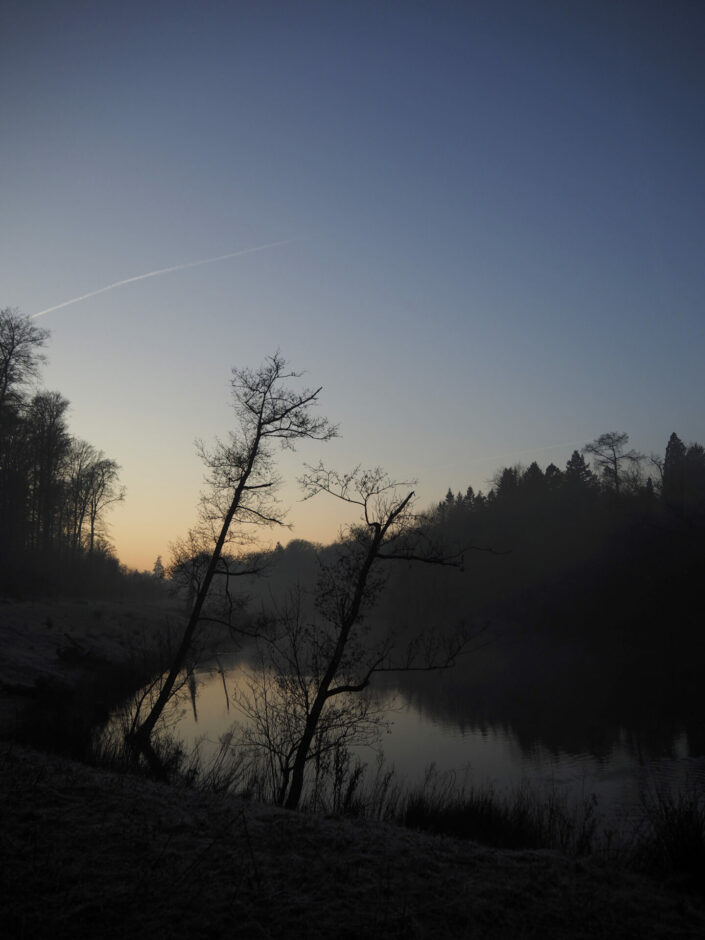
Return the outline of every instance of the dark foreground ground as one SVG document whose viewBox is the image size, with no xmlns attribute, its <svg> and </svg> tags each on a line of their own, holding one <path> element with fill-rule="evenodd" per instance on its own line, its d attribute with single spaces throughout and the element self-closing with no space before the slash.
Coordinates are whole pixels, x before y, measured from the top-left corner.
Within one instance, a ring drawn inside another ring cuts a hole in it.
<svg viewBox="0 0 705 940">
<path fill-rule="evenodd" d="M 705 937 L 705 914 L 693 899 L 666 891 L 653 882 L 547 852 L 494 851 L 472 843 L 418 833 L 373 821 L 315 817 L 100 770 L 5 743 L 0 749 L 0 886 L 3 936 L 15 938 L 84 937 L 106 938 L 281 937 L 586 938 Z"/>
<path fill-rule="evenodd" d="M 131 775 L 118 775 L 6 743 L 0 751 L 0 876 L 4 937 L 332 937 L 705 937 L 705 914 L 691 901 L 641 878 L 614 873 L 593 863 L 569 860 L 548 852 L 498 852 L 469 843 L 362 820 L 328 819 L 283 811 L 229 797 L 160 785 Z"/>
<path fill-rule="evenodd" d="M 154 783 L 144 778 L 86 766 L 5 740 L 0 745 L 0 935 L 10 938 L 259 938 L 389 937 L 420 938 L 589 938 L 705 937 L 705 903 L 643 877 L 613 870 L 596 861 L 568 859 L 551 852 L 501 851 L 366 820 L 349 820 L 292 813 L 232 797 Z M 6 654 L 0 672 L 13 696 L 30 685 L 36 668 L 68 682 L 66 648 L 78 643 L 94 657 L 111 658 L 109 641 L 127 614 L 109 610 L 84 612 L 82 631 L 68 629 L 79 613 L 66 614 L 66 629 L 44 610 L 6 606 L 0 613 L 0 644 Z M 132 627 L 135 638 L 142 638 L 142 624 Z"/>
</svg>

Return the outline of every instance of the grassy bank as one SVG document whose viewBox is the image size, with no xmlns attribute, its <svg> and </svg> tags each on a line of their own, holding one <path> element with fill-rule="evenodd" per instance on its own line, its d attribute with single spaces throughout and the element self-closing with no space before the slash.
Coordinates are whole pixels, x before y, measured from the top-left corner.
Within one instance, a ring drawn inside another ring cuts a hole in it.
<svg viewBox="0 0 705 940">
<path fill-rule="evenodd" d="M 13 938 L 180 938 L 233 936 L 319 938 L 328 937 L 485 938 L 698 937 L 705 933 L 705 913 L 693 899 L 666 889 L 654 879 L 615 870 L 592 859 L 574 860 L 553 852 L 496 850 L 446 836 L 429 834 L 364 818 L 352 819 L 288 812 L 228 795 L 159 784 L 128 774 L 119 774 L 20 747 L 0 745 L 0 895 L 5 936 Z"/>
<path fill-rule="evenodd" d="M 598 820 L 596 799 L 592 797 L 573 803 L 556 791 L 540 793 L 524 787 L 509 795 L 500 795 L 489 789 L 458 792 L 437 785 L 412 792 L 402 804 L 396 816 L 405 826 L 470 839 L 499 848 L 520 849 L 552 849 L 574 858 L 593 857 L 614 868 L 648 873 L 705 899 L 705 789 L 694 782 L 683 791 L 654 786 L 642 794 L 639 813 L 627 824 L 614 821 L 608 826 Z"/>
<path fill-rule="evenodd" d="M 588 859 L 614 872 L 647 875 L 692 898 L 696 903 L 705 904 L 705 788 L 702 780 L 695 777 L 673 789 L 656 782 L 644 785 L 639 805 L 631 810 L 628 819 L 603 813 L 594 794 L 575 800 L 556 786 L 539 789 L 526 783 L 511 792 L 487 787 L 456 787 L 454 775 L 439 774 L 430 766 L 422 786 L 409 790 L 381 760 L 371 770 L 348 756 L 332 761 L 327 775 L 311 780 L 301 807 L 307 814 L 388 823 L 425 833 L 478 843 L 501 851 L 534 850 L 556 852 L 575 861 Z M 198 752 L 186 754 L 165 735 L 159 742 L 165 760 L 180 783 L 203 790 L 224 793 L 265 804 L 273 802 L 258 756 L 232 748 L 229 736 L 221 740 L 221 748 L 204 761 Z M 112 766 L 120 767 L 119 744 L 117 752 L 112 750 Z"/>
<path fill-rule="evenodd" d="M 167 601 L 159 604 L 141 605 L 88 601 L 0 601 L 0 736 L 81 759 L 90 759 L 96 728 L 106 720 L 112 708 L 162 669 L 169 660 L 180 617 L 179 609 Z"/>
<path fill-rule="evenodd" d="M 705 898 L 705 778 L 694 773 L 672 785 L 658 779 L 643 778 L 638 802 L 621 815 L 617 809 L 603 809 L 594 793 L 576 797 L 572 791 L 554 784 L 534 785 L 527 780 L 514 789 L 458 784 L 454 773 L 440 773 L 430 764 L 422 784 L 410 789 L 385 762 L 381 753 L 373 764 L 364 764 L 343 747 L 325 754 L 325 760 L 312 763 L 301 805 L 303 812 L 376 820 L 507 850 L 551 850 L 576 859 L 591 856 L 614 868 L 649 873 Z M 221 738 L 220 746 L 204 757 L 197 751 L 187 755 L 165 736 L 160 743 L 172 770 L 193 785 L 234 794 L 265 803 L 275 803 L 271 767 L 261 749 L 238 745 L 232 733 Z"/>
</svg>

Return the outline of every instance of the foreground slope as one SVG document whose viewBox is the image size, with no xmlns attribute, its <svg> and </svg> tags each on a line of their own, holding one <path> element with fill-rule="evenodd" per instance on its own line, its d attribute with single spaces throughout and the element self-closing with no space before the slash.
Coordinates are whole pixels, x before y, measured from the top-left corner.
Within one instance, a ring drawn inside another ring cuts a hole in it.
<svg viewBox="0 0 705 940">
<path fill-rule="evenodd" d="M 543 937 L 705 937 L 705 913 L 686 898 L 671 894 L 652 882 L 546 852 L 507 852 L 364 820 L 325 818 L 280 810 L 224 795 L 209 794 L 94 768 L 6 743 L 0 751 L 0 888 L 5 936 L 16 937 L 261 937 Z"/>
</svg>

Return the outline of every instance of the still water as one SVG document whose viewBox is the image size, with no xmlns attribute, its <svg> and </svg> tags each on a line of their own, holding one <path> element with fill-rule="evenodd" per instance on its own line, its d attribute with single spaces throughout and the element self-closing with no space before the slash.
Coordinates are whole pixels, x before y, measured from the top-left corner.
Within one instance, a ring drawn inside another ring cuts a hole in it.
<svg viewBox="0 0 705 940">
<path fill-rule="evenodd" d="M 432 764 L 438 773 L 450 775 L 458 787 L 492 787 L 498 791 L 511 791 L 528 783 L 535 791 L 554 790 L 576 803 L 595 794 L 602 815 L 628 817 L 635 813 L 644 788 L 657 786 L 682 787 L 693 781 L 705 787 L 705 759 L 701 740 L 693 729 L 703 727 L 693 713 L 685 720 L 689 703 L 657 695 L 649 681 L 613 682 L 603 668 L 598 690 L 588 662 L 552 683 L 548 677 L 524 681 L 504 663 L 481 662 L 472 668 L 432 676 L 410 677 L 381 685 L 373 692 L 384 709 L 386 726 L 381 732 L 377 749 L 359 748 L 358 755 L 374 772 L 379 752 L 383 753 L 385 769 L 394 769 L 395 780 L 412 788 L 422 783 Z M 188 748 L 200 740 L 203 754 L 216 751 L 220 737 L 247 720 L 237 707 L 237 698 L 253 675 L 253 666 L 234 657 L 227 661 L 221 658 L 222 669 L 204 668 L 198 672 L 195 700 L 183 699 L 172 717 L 175 732 Z"/>
</svg>

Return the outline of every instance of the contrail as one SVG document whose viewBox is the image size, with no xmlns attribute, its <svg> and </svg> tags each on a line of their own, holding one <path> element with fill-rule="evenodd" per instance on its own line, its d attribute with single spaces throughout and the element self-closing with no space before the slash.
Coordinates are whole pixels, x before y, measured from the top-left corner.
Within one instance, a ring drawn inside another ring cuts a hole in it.
<svg viewBox="0 0 705 940">
<path fill-rule="evenodd" d="M 127 284 L 188 268 L 209 264 L 288 244 L 292 240 L 284 240 L 249 248 L 214 257 L 185 263 L 161 269 L 124 279 L 50 307 L 31 315 L 28 319 L 33 319 L 82 301 Z"/>
</svg>

